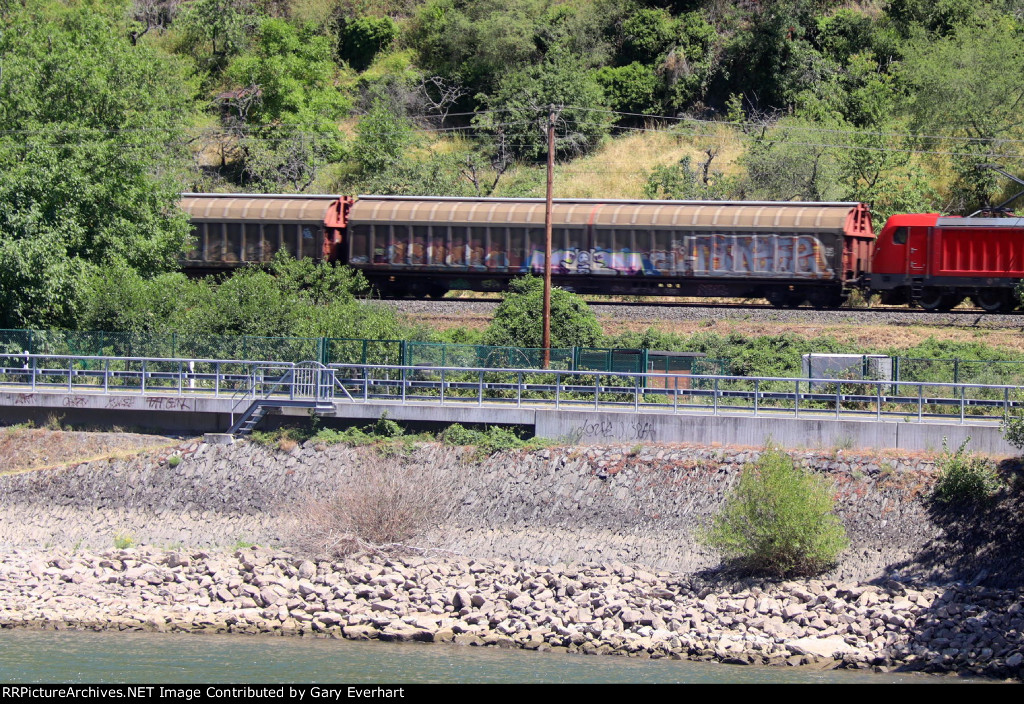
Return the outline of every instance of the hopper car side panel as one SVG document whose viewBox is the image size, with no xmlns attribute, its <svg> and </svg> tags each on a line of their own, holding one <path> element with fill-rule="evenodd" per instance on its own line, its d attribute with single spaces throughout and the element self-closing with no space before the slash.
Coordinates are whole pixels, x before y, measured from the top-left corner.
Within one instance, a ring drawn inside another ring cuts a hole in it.
<svg viewBox="0 0 1024 704">
<path fill-rule="evenodd" d="M 805 295 L 838 302 L 844 286 L 862 273 L 871 239 L 870 220 L 862 206 L 844 204 L 632 202 L 556 201 L 552 231 L 552 272 L 557 284 L 579 292 L 712 296 Z M 349 264 L 362 269 L 374 283 L 392 294 L 442 292 L 449 288 L 502 289 L 510 278 L 528 273 L 542 274 L 544 265 L 543 201 L 512 201 L 369 197 L 359 199 L 349 217 Z M 849 229 L 853 245 L 844 241 Z"/>
</svg>

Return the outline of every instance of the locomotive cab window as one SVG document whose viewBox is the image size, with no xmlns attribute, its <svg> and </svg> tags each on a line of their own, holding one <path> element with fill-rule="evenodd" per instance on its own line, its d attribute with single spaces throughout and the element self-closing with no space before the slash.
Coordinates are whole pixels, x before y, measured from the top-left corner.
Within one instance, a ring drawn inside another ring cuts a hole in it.
<svg viewBox="0 0 1024 704">
<path fill-rule="evenodd" d="M 899 227 L 894 231 L 893 236 L 893 244 L 900 245 L 906 245 L 908 238 L 908 227 Z"/>
</svg>

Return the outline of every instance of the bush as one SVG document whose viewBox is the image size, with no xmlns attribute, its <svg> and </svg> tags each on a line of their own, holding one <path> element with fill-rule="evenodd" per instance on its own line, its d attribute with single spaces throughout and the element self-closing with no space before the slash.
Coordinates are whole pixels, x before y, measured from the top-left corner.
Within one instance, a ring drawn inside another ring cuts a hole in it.
<svg viewBox="0 0 1024 704">
<path fill-rule="evenodd" d="M 833 512 L 833 500 L 825 481 L 796 467 L 789 456 L 777 448 L 769 447 L 762 454 L 757 463 L 744 468 L 740 481 L 709 529 L 702 537 L 702 542 L 720 551 L 747 571 L 777 576 L 810 575 L 821 572 L 835 561 L 848 544 L 843 526 Z"/>
<path fill-rule="evenodd" d="M 483 341 L 486 345 L 534 348 L 541 348 L 543 335 L 543 278 L 527 276 L 513 280 L 510 285 L 510 291 L 495 311 L 491 324 L 484 334 Z M 604 334 L 594 313 L 580 296 L 553 286 L 551 293 L 551 348 L 579 346 L 588 347 L 598 345 Z"/>
<path fill-rule="evenodd" d="M 1001 482 L 990 460 L 982 456 L 964 451 L 970 439 L 968 436 L 955 452 L 950 452 L 943 440 L 943 452 L 936 463 L 940 472 L 933 491 L 933 498 L 938 502 L 950 504 L 973 504 L 987 501 L 1001 488 Z"/>
<path fill-rule="evenodd" d="M 1005 419 L 1002 424 L 1002 429 L 1004 437 L 1008 443 L 1019 449 L 1024 449 L 1024 417 L 1016 417 L 1012 416 Z"/>
<path fill-rule="evenodd" d="M 407 542 L 432 528 L 447 515 L 456 500 L 452 473 L 437 463 L 412 463 L 396 458 L 384 458 L 374 455 L 364 455 L 336 495 L 331 499 L 315 502 L 303 508 L 300 532 L 296 537 L 299 547 L 319 554 L 326 553 L 337 556 L 363 551 L 395 553 L 412 549 Z"/>
</svg>

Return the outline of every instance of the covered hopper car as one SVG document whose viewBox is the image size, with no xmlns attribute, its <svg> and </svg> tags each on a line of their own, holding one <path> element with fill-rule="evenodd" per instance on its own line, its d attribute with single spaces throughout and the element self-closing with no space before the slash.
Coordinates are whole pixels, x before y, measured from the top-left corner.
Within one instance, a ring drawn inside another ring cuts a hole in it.
<svg viewBox="0 0 1024 704">
<path fill-rule="evenodd" d="M 859 203 L 804 203 L 556 200 L 553 211 L 553 278 L 556 285 L 582 293 L 741 297 L 764 297 L 779 306 L 794 306 L 806 301 L 822 306 L 839 305 L 846 291 L 867 273 L 873 233 L 867 208 Z M 299 257 L 325 258 L 359 268 L 384 296 L 439 296 L 451 289 L 502 290 L 513 277 L 544 271 L 544 200 L 534 199 L 475 199 L 363 196 L 354 201 L 336 196 L 308 197 L 186 194 L 181 203 L 194 226 L 195 246 L 182 265 L 192 273 L 269 260 L 280 249 Z"/>
<path fill-rule="evenodd" d="M 947 309 L 969 295 L 987 311 L 1015 306 L 1014 286 L 1024 277 L 1024 223 L 1021 219 L 947 218 L 931 214 L 890 217 L 876 242 L 867 206 L 855 203 L 643 201 L 558 199 L 553 203 L 553 283 L 580 293 L 714 297 L 764 297 L 777 306 L 838 306 L 854 287 L 880 291 L 887 302 L 909 302 L 934 310 Z M 491 199 L 378 196 L 347 197 L 214 194 L 186 194 L 180 203 L 194 224 L 195 246 L 182 265 L 188 273 L 230 269 L 243 264 L 268 261 L 278 252 L 348 264 L 360 270 L 383 296 L 439 296 L 452 289 L 502 290 L 513 277 L 544 272 L 544 201 L 539 199 Z"/>
</svg>

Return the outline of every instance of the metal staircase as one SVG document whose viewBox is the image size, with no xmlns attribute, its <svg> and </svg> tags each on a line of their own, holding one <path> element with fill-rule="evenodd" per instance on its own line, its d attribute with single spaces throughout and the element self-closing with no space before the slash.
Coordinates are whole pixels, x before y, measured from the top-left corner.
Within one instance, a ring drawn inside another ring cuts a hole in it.
<svg viewBox="0 0 1024 704">
<path fill-rule="evenodd" d="M 235 395 L 240 397 L 235 404 L 231 415 L 232 423 L 228 433 L 236 437 L 244 437 L 253 431 L 259 423 L 272 409 L 291 408 L 307 408 L 320 415 L 334 415 L 336 410 L 333 402 L 334 392 L 334 371 L 317 362 L 305 362 L 284 370 L 283 375 L 267 374 L 268 368 L 254 369 L 251 387 Z M 236 413 L 234 409 L 238 409 L 247 402 L 247 408 L 235 419 Z"/>
</svg>

